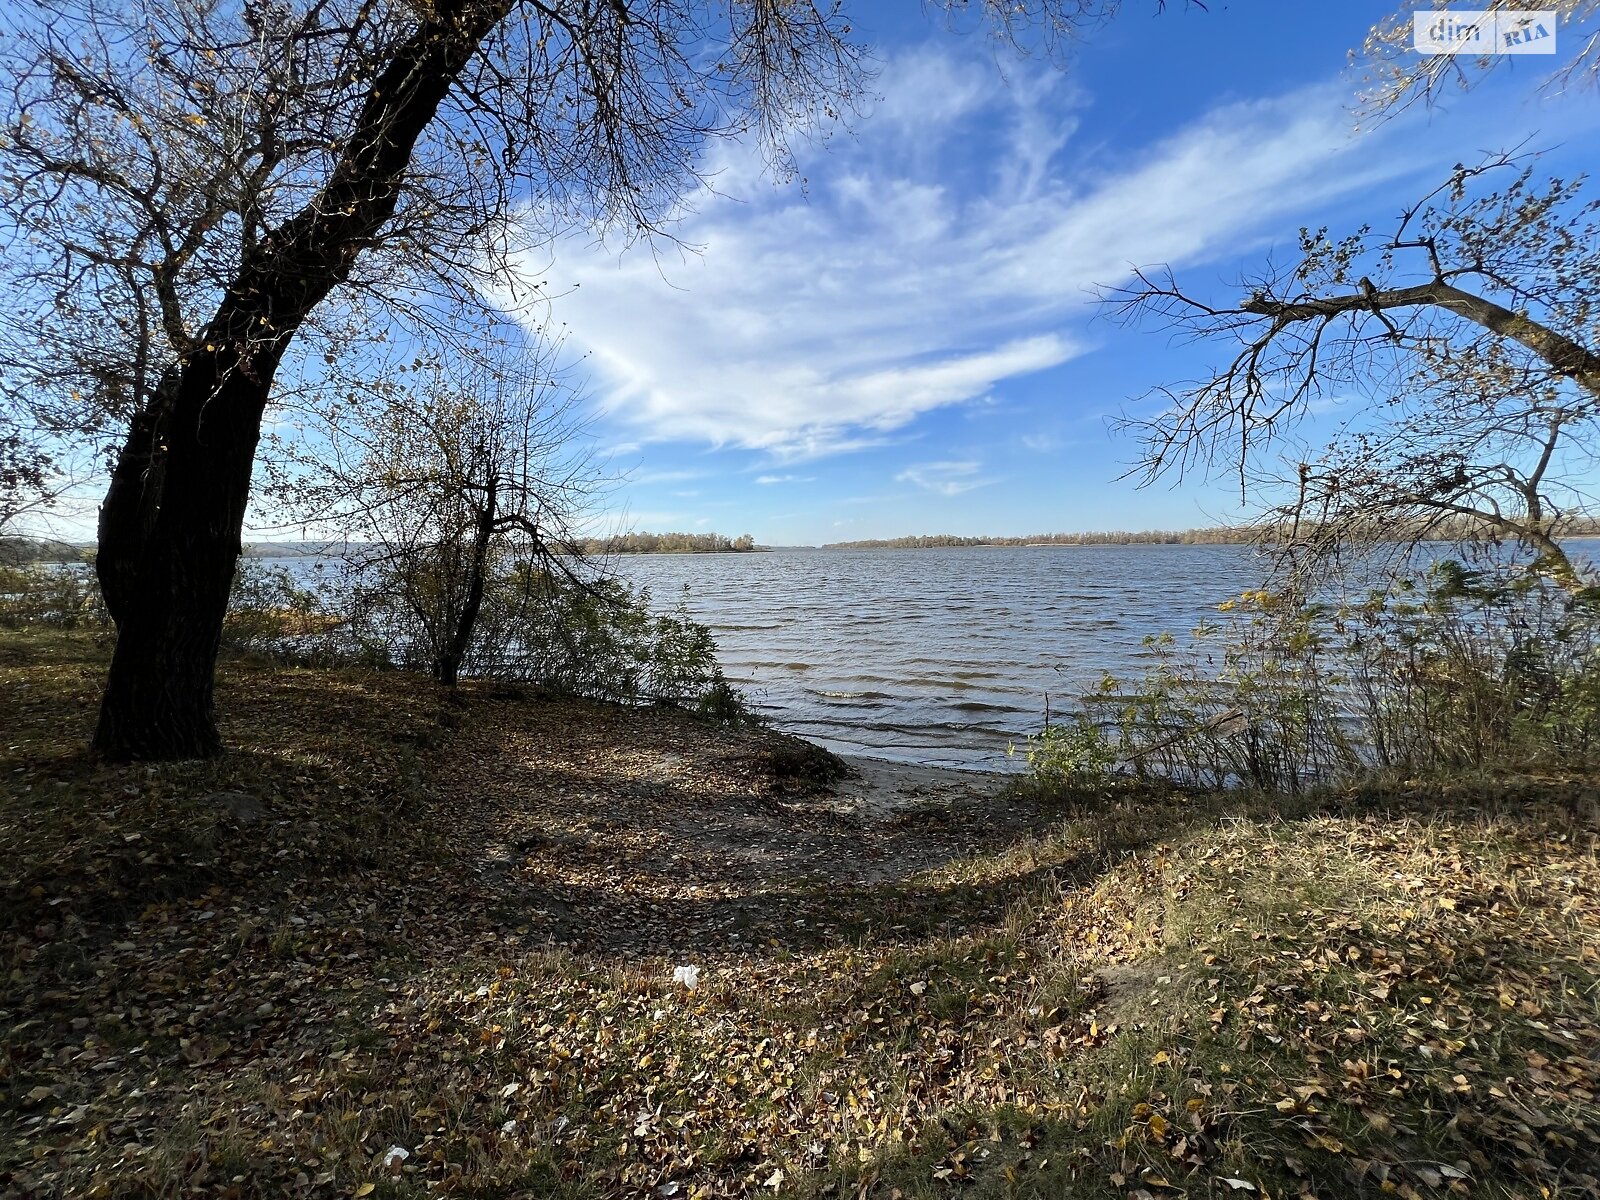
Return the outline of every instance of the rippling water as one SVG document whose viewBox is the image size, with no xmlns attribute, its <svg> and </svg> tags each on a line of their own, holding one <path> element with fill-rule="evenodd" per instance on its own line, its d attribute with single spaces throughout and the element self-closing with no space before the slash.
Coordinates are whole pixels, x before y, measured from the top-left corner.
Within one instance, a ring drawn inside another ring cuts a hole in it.
<svg viewBox="0 0 1600 1200">
<path fill-rule="evenodd" d="M 715 630 L 726 674 L 775 725 L 846 752 L 956 766 L 1004 768 L 1007 744 L 1041 728 L 1047 692 L 1058 712 L 1098 682 L 1104 672 L 1137 676 L 1146 664 L 1143 638 L 1164 631 L 1185 633 L 1219 602 L 1260 583 L 1260 565 L 1246 546 L 993 547 L 878 551 L 787 550 L 756 554 L 619 556 L 612 563 L 623 577 L 650 588 L 658 605 L 684 597 L 692 614 Z"/>
</svg>

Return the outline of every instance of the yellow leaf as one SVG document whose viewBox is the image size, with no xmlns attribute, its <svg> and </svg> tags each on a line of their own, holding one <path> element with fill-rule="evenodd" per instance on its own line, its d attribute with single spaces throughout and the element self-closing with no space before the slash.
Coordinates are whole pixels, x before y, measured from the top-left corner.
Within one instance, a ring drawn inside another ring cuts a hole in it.
<svg viewBox="0 0 1600 1200">
<path fill-rule="evenodd" d="M 354 1192 L 354 1196 L 358 1198 L 370 1195 L 375 1189 L 375 1184 L 371 1182 L 367 1182 L 360 1185 Z"/>
</svg>

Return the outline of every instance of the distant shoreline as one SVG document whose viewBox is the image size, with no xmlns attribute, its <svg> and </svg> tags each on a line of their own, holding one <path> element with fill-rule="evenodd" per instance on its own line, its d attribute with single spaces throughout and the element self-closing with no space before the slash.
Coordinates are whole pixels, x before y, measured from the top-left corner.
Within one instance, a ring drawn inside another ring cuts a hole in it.
<svg viewBox="0 0 1600 1200">
<path fill-rule="evenodd" d="M 1053 541 L 1036 538 L 964 538 L 940 535 L 806 545 L 802 544 L 699 547 L 678 546 L 650 548 L 638 547 L 601 549 L 590 545 L 578 549 L 594 557 L 643 557 L 766 554 L 777 552 L 808 552 L 865 550 L 1119 548 L 1220 545 L 1249 545 L 1256 540 L 1251 530 L 1191 530 L 1176 534 L 1158 531 L 1123 534 L 1083 534 L 1057 535 Z M 94 542 L 73 542 L 20 535 L 0 540 L 0 562 L 81 563 L 91 560 L 96 547 Z M 247 559 L 330 558 L 358 544 L 329 540 L 246 542 L 240 556 Z M 1558 534 L 1562 542 L 1600 539 L 1600 527 Z M 1448 542 L 1457 539 L 1443 533 L 1424 542 Z"/>
<path fill-rule="evenodd" d="M 886 539 L 869 539 L 823 544 L 820 549 L 925 549 L 998 547 L 1009 548 L 1045 548 L 1063 546 L 1199 545 L 1248 544 L 1258 536 L 1254 530 L 1230 527 L 1213 527 L 1181 530 L 1114 531 L 1035 534 L 1010 537 L 1000 536 L 917 535 Z"/>
<path fill-rule="evenodd" d="M 1089 533 L 1018 537 L 972 538 L 938 535 L 830 543 L 814 548 L 822 550 L 906 550 L 931 549 L 1149 547 L 1227 545 L 1249 546 L 1260 538 L 1260 531 L 1250 529 L 1218 528 L 1174 532 L 1158 531 L 1100 534 Z M 1556 534 L 1560 541 L 1574 541 L 1600 538 L 1600 527 Z M 1452 542 L 1463 536 L 1441 531 L 1434 536 L 1420 539 L 1424 542 Z"/>
<path fill-rule="evenodd" d="M 648 556 L 652 557 L 667 556 L 723 555 L 727 554 L 736 555 L 770 553 L 773 547 L 757 546 L 746 549 L 723 548 L 715 549 L 668 549 L 646 550 L 621 550 L 599 553 L 609 557 L 638 556 Z"/>
</svg>

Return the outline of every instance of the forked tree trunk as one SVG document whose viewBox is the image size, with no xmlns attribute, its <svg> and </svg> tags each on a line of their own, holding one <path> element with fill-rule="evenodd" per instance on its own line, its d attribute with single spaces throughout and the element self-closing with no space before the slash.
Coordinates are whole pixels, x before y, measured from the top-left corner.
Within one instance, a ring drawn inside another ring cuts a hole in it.
<svg viewBox="0 0 1600 1200">
<path fill-rule="evenodd" d="M 149 528 L 124 528 L 102 517 L 101 574 L 118 580 L 106 597 L 119 630 L 95 738 L 96 748 L 110 758 L 153 760 L 211 756 L 222 748 L 213 713 L 213 674 L 248 501 L 254 454 L 271 375 L 264 362 L 252 378 L 236 362 L 220 380 L 216 354 L 189 363 L 173 397 L 172 413 L 164 431 L 164 478 Z"/>
<path fill-rule="evenodd" d="M 355 258 L 392 216 L 415 144 L 476 48 L 508 10 L 512 0 L 439 0 L 375 79 L 328 183 L 301 213 L 269 234 L 229 287 L 211 323 L 184 359 L 165 376 L 149 411 L 133 424 L 101 511 L 99 570 L 118 635 L 94 741 L 95 750 L 113 760 L 209 757 L 222 749 L 212 706 L 214 669 L 248 499 L 256 445 L 275 370 L 288 343 L 313 308 L 347 277 Z"/>
</svg>

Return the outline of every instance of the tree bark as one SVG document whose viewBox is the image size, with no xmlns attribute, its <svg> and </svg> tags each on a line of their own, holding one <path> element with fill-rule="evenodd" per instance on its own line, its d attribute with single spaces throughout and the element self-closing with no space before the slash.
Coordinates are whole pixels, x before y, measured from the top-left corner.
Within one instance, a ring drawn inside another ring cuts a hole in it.
<svg viewBox="0 0 1600 1200">
<path fill-rule="evenodd" d="M 134 417 L 113 469 L 105 501 L 100 508 L 97 535 L 96 574 L 108 612 L 119 627 L 135 597 L 138 584 L 138 552 L 151 532 L 159 508 L 166 455 L 164 426 L 181 376 L 175 367 L 164 374 L 147 408 Z"/>
<path fill-rule="evenodd" d="M 508 11 L 513 0 L 441 0 L 379 73 L 325 187 L 300 213 L 263 239 L 227 289 L 209 326 L 163 381 L 152 411 L 132 425 L 100 515 L 100 577 L 112 583 L 106 599 L 119 629 L 93 747 L 111 760 L 166 760 L 216 755 L 222 745 L 213 714 L 214 670 L 251 482 L 256 444 L 275 372 L 288 343 L 313 308 L 347 277 L 355 258 L 393 215 L 414 146 L 478 45 Z"/>
<path fill-rule="evenodd" d="M 477 619 L 480 613 L 486 582 L 489 552 L 497 520 L 497 483 L 492 477 L 486 489 L 483 506 L 479 511 L 469 563 L 468 585 L 463 607 L 450 643 L 439 659 L 438 679 L 445 687 L 457 687 L 460 667 L 470 646 Z"/>
<path fill-rule="evenodd" d="M 219 379 L 218 355 L 189 363 L 175 395 L 175 415 L 165 438 L 164 475 L 154 520 L 120 586 L 124 588 L 112 611 L 119 629 L 95 737 L 95 748 L 113 760 L 161 760 L 215 755 L 222 747 L 213 712 L 213 675 L 237 554 L 260 423 L 271 375 L 246 376 L 236 364 Z M 110 548 L 119 559 L 128 547 L 118 544 Z"/>
</svg>

